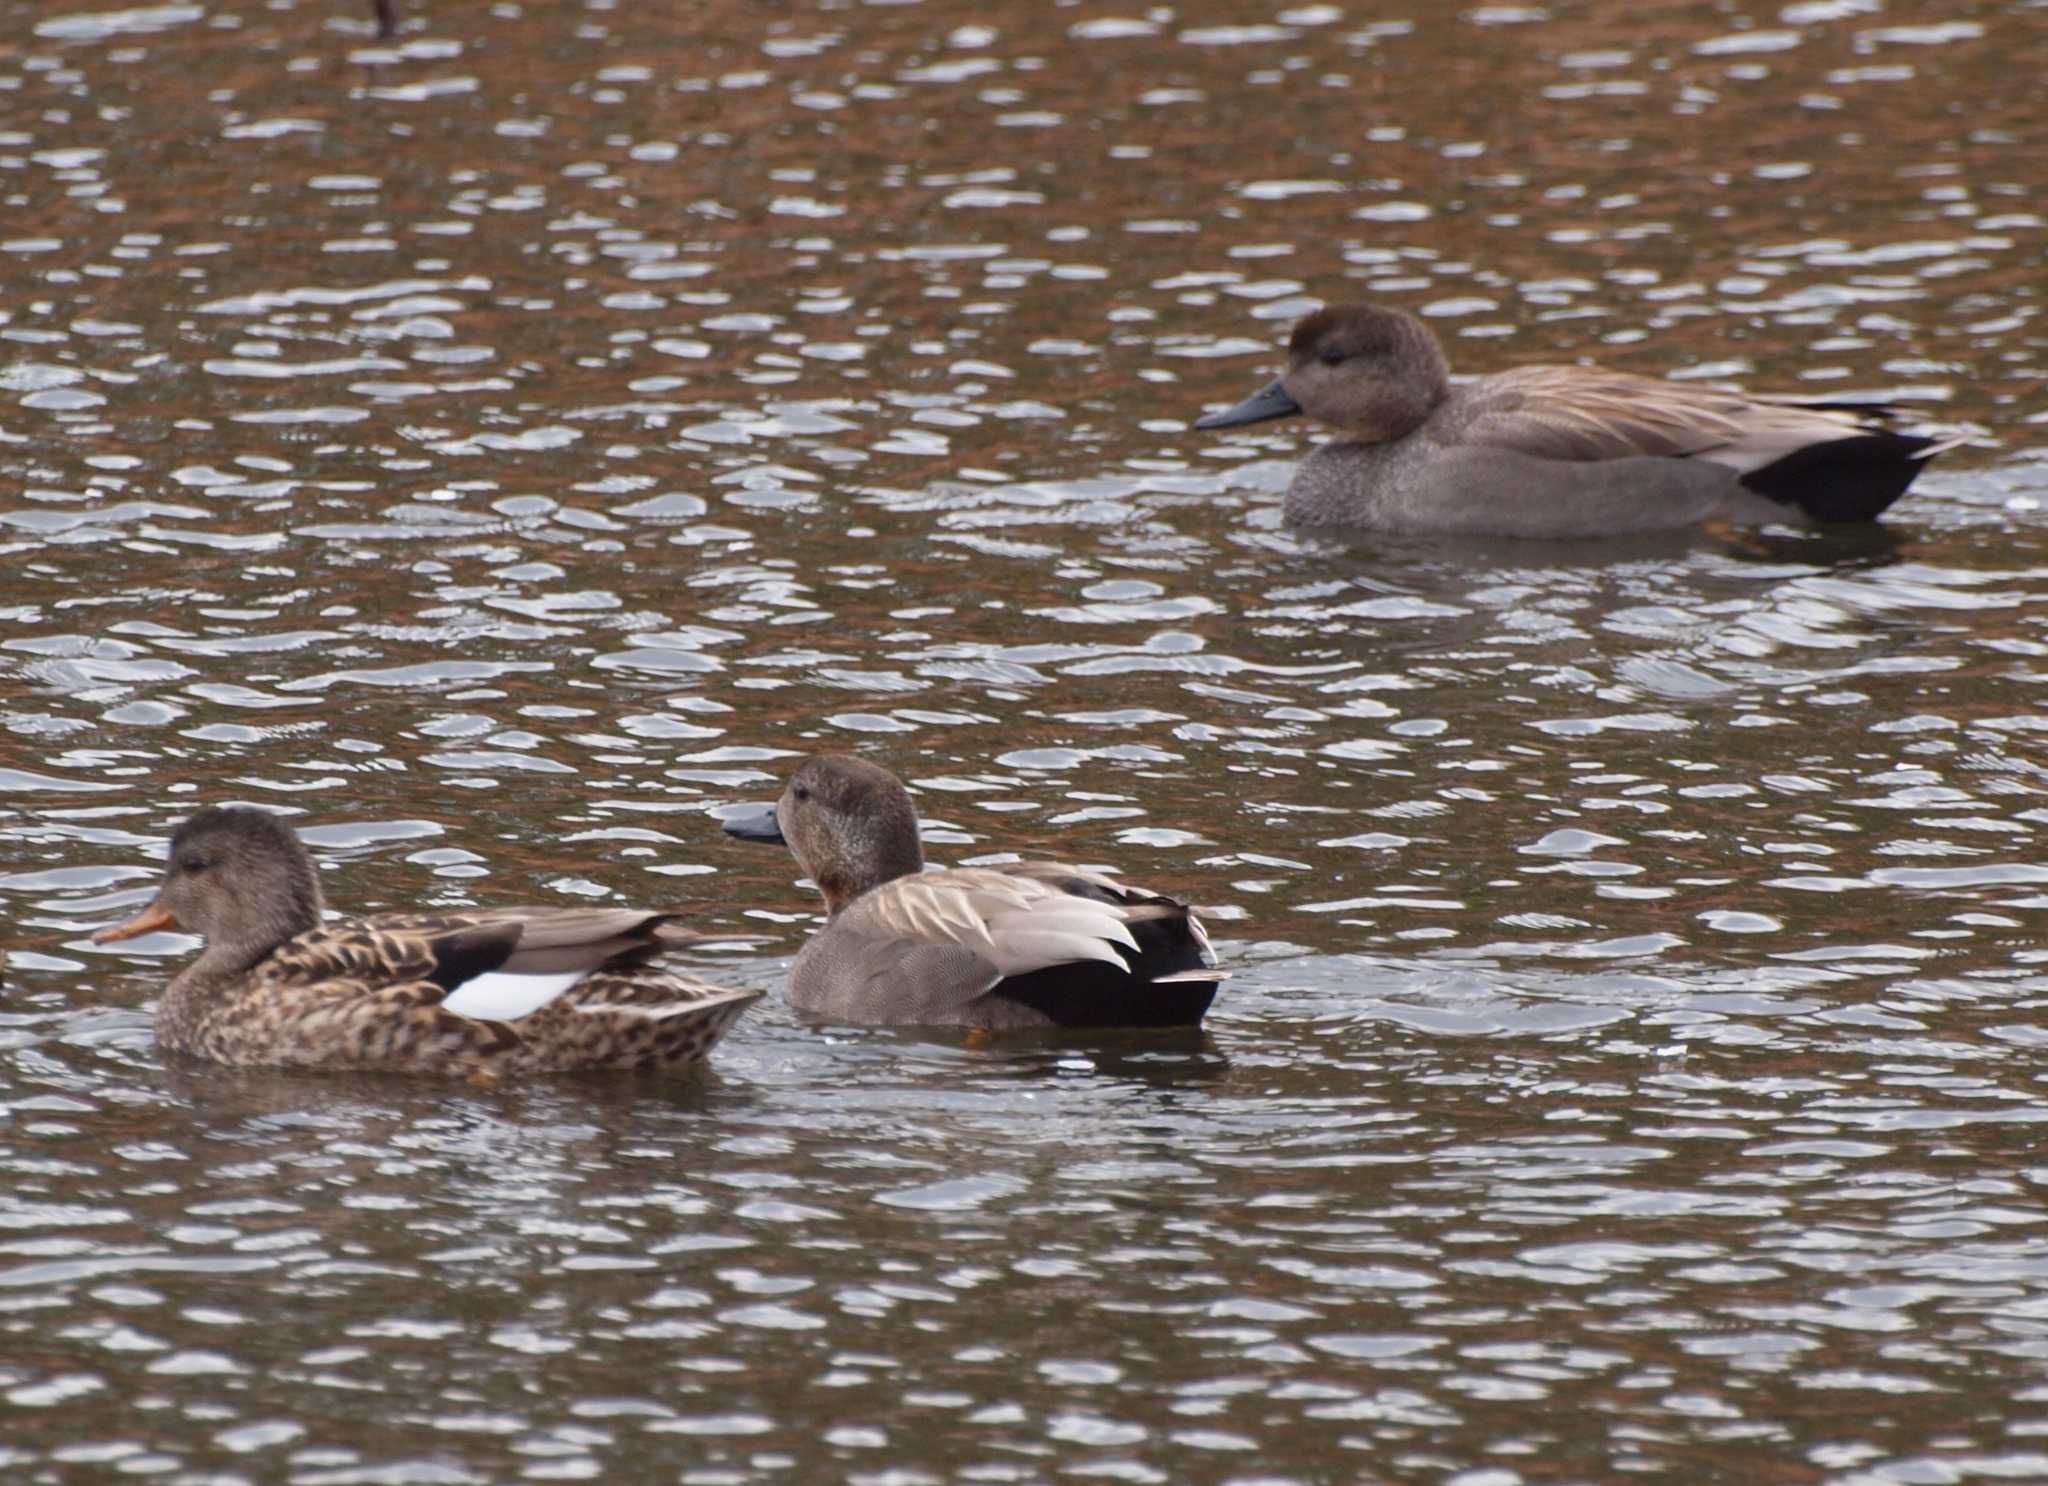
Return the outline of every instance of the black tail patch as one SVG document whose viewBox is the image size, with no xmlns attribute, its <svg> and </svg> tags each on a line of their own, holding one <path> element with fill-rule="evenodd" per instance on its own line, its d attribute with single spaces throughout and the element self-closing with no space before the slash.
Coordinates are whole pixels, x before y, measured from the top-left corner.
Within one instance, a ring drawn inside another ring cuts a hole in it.
<svg viewBox="0 0 2048 1486">
<path fill-rule="evenodd" d="M 1055 1025 L 1066 1027 L 1147 1027 L 1194 1026 L 1200 1023 L 1215 996 L 1221 975 L 1214 981 L 1153 981 L 1141 971 L 1129 976 L 1099 961 L 1081 961 L 1004 979 L 992 994 L 1034 1008 Z"/>
<path fill-rule="evenodd" d="M 1198 1025 L 1208 1010 L 1223 977 L 1160 982 L 1153 977 L 1207 969 L 1204 953 L 1190 930 L 1185 912 L 1128 922 L 1138 951 L 1118 947 L 1130 973 L 1099 961 L 1077 961 L 1007 978 L 994 988 L 993 995 L 1033 1007 L 1056 1025 L 1070 1027 L 1157 1027 Z"/>
<path fill-rule="evenodd" d="M 1803 512 L 1809 519 L 1824 523 L 1871 521 L 1898 499 L 1925 465 L 1924 452 L 1936 442 L 1930 438 L 1884 431 L 1872 432 L 1805 446 L 1771 464 L 1740 477 L 1740 483 L 1763 496 Z"/>
</svg>

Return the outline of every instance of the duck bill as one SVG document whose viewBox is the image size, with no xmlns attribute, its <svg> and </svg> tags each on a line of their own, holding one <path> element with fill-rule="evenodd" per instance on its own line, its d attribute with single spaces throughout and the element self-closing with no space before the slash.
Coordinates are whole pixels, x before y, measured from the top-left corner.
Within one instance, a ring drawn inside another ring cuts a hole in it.
<svg viewBox="0 0 2048 1486">
<path fill-rule="evenodd" d="M 178 928 L 177 921 L 170 911 L 157 902 L 153 902 L 127 923 L 100 931 L 93 936 L 94 943 L 108 943 L 136 938 L 151 932 Z"/>
<path fill-rule="evenodd" d="M 725 833 L 736 838 L 768 844 L 786 844 L 779 824 L 775 805 L 756 804 L 744 807 L 744 812 L 726 818 L 722 823 Z"/>
<path fill-rule="evenodd" d="M 1212 429 L 1244 425 L 1301 414 L 1303 410 L 1299 403 L 1287 392 L 1281 381 L 1277 380 L 1250 397 L 1227 410 L 1198 419 L 1193 426 L 1197 429 Z"/>
</svg>

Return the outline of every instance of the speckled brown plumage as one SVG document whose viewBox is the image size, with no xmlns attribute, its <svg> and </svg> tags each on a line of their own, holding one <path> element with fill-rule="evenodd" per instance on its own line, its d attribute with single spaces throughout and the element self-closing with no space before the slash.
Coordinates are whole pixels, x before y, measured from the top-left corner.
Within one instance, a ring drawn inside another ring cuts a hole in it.
<svg viewBox="0 0 2048 1486">
<path fill-rule="evenodd" d="M 654 956 L 702 937 L 678 926 L 674 911 L 533 907 L 384 914 L 334 924 L 321 923 L 319 887 L 303 847 L 283 823 L 258 810 L 214 808 L 198 813 L 176 834 L 161 891 L 137 918 L 98 937 L 107 941 L 181 923 L 206 937 L 206 950 L 168 987 L 156 1011 L 156 1034 L 162 1046 L 228 1064 L 389 1070 L 450 1075 L 505 1074 L 604 1068 L 681 1067 L 699 1061 L 758 992 L 728 990 L 649 964 Z M 493 974 L 574 982 L 521 1016 L 466 1015 L 448 1008 L 447 998 Z"/>
</svg>

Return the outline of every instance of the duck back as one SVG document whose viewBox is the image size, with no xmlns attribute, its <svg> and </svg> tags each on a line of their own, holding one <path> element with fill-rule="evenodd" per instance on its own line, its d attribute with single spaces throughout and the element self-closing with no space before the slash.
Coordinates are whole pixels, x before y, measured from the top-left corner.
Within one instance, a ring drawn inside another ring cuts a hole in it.
<svg viewBox="0 0 2048 1486">
<path fill-rule="evenodd" d="M 1193 1026 L 1206 1014 L 1222 977 L 1198 918 L 1176 901 L 1055 864 L 1025 863 L 999 869 L 942 872 L 886 883 L 850 905 L 806 945 L 791 973 L 790 994 L 796 1009 L 824 1019 L 866 1024 L 953 1025 L 984 1028 Z M 992 881 L 1032 905 L 1020 918 L 988 916 L 984 897 Z M 1091 937 L 1098 930 L 1077 928 L 1075 911 L 1094 923 L 1118 926 L 1122 940 Z"/>
</svg>

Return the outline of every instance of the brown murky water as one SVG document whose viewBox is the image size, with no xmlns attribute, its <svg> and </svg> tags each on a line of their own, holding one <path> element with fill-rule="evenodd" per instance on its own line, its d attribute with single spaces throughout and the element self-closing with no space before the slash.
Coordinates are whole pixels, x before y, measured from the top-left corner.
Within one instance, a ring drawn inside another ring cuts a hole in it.
<svg viewBox="0 0 2048 1486">
<path fill-rule="evenodd" d="M 2048 990 L 2048 462 L 2043 452 L 2047 12 L 2028 0 L 1431 7 L 900 3 L 404 5 L 398 38 L 376 43 L 362 7 L 248 0 L 118 9 L 0 3 L 0 881 L 11 924 L 0 1023 L 0 1477 L 25 1483 L 948 1482 L 2004 1482 L 2048 1479 L 2048 1159 L 2043 1156 Z M 820 747 L 862 749 L 915 782 L 939 860 L 1045 852 L 1119 868 L 1213 905 L 1232 978 L 1204 1036 L 997 1044 L 807 1027 L 772 997 L 741 1022 L 701 1081 L 559 1080 L 508 1090 L 207 1070 L 156 1053 L 147 1012 L 173 960 L 88 940 L 145 891 L 167 828 L 200 803 L 250 799 L 298 811 L 338 905 L 680 898 L 778 937 L 707 972 L 770 987 L 814 918 L 787 859 L 722 838 L 715 816 Z M 1571 546 L 1332 546 L 1282 529 L 1277 497 L 1312 428 L 1195 434 L 1192 417 L 1253 387 L 1304 308 L 1361 296 L 1427 315 L 1465 370 L 1592 356 L 1634 371 L 1896 400 L 1988 438 L 1940 460 L 1882 530 L 1851 538 L 1772 530 Z"/>
</svg>

